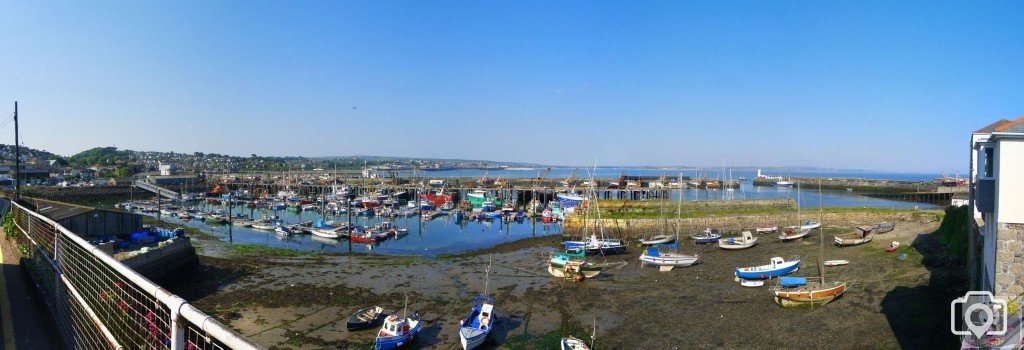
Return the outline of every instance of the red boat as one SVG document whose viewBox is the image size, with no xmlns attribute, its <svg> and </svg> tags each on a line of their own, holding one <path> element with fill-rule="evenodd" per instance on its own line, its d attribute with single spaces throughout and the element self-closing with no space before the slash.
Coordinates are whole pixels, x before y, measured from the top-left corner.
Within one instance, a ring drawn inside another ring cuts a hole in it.
<svg viewBox="0 0 1024 350">
<path fill-rule="evenodd" d="M 452 195 L 439 190 L 435 193 L 429 192 L 425 195 L 418 193 L 418 200 L 425 200 L 436 206 L 440 206 L 453 201 Z"/>
<path fill-rule="evenodd" d="M 350 236 L 350 241 L 354 243 L 369 243 L 371 244 L 379 242 L 377 236 L 372 234 L 354 234 Z"/>
</svg>

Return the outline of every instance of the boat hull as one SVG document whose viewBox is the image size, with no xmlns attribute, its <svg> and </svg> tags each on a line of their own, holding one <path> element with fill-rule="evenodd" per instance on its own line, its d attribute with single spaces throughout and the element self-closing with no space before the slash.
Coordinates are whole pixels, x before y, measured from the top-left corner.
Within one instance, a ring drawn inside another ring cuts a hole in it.
<svg viewBox="0 0 1024 350">
<path fill-rule="evenodd" d="M 843 294 L 846 288 L 846 283 L 839 283 L 831 286 L 824 286 L 796 288 L 796 290 L 778 290 L 774 291 L 776 303 L 783 307 L 789 308 L 806 307 L 813 307 L 827 304 Z"/>
<path fill-rule="evenodd" d="M 587 265 L 580 268 L 580 273 L 583 277 L 588 278 L 592 278 L 598 276 L 604 269 L 600 267 L 591 266 Z M 552 276 L 561 278 L 565 278 L 567 275 L 564 266 L 557 266 L 552 264 L 548 264 L 548 271 Z"/>
<path fill-rule="evenodd" d="M 783 276 L 793 272 L 799 269 L 800 261 L 787 262 L 774 268 L 768 268 L 764 266 L 749 268 L 737 268 L 735 272 L 736 276 L 742 279 L 748 279 L 750 280 L 771 278 Z"/>
<path fill-rule="evenodd" d="M 663 253 L 659 256 L 651 256 L 646 254 L 641 255 L 639 259 L 642 263 L 651 265 L 660 266 L 687 267 L 693 265 L 699 258 L 695 256 L 664 256 L 668 254 Z"/>
</svg>

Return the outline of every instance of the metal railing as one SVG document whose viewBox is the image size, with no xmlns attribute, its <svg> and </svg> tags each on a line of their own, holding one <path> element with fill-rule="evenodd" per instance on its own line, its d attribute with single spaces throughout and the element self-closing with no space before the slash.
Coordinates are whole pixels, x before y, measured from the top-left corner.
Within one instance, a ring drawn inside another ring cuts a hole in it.
<svg viewBox="0 0 1024 350">
<path fill-rule="evenodd" d="M 173 294 L 160 287 L 55 222 L 11 200 L 11 209 L 19 239 L 29 249 L 25 258 L 29 271 L 52 311 L 57 325 L 69 349 L 173 349 L 177 350 L 218 349 L 263 349 Z"/>
<path fill-rule="evenodd" d="M 176 192 L 159 186 L 155 184 L 149 182 L 145 179 L 137 179 L 133 182 L 133 186 L 149 191 L 170 199 L 181 199 L 181 195 Z"/>
</svg>

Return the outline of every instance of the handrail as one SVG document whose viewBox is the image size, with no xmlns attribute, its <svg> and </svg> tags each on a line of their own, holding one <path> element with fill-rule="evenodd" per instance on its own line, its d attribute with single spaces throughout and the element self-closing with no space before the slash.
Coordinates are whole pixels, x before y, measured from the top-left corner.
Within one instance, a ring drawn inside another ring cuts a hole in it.
<svg viewBox="0 0 1024 350">
<path fill-rule="evenodd" d="M 162 288 L 74 233 L 52 220 L 31 210 L 12 200 L 11 206 L 29 214 L 36 219 L 55 228 L 55 233 L 63 236 L 103 264 L 108 266 L 140 290 L 166 306 L 171 312 L 172 329 L 177 333 L 172 336 L 178 341 L 171 341 L 175 349 L 186 349 L 181 333 L 185 332 L 184 327 L 178 326 L 179 316 L 197 326 L 209 336 L 232 349 L 264 349 L 259 345 L 254 343 L 196 308 L 180 297 Z M 61 279 L 70 289 L 74 298 L 73 302 L 77 303 L 86 310 L 94 321 L 98 321 L 93 311 L 74 287 L 72 283 L 61 275 Z M 98 325 L 100 329 L 108 340 L 112 340 L 105 325 Z M 18 226 L 19 231 L 25 232 L 25 228 Z"/>
</svg>

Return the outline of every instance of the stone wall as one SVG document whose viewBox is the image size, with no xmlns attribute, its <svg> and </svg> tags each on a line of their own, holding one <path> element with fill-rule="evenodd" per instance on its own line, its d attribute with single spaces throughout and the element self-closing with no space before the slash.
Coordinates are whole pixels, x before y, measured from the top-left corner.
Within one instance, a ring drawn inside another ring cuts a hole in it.
<svg viewBox="0 0 1024 350">
<path fill-rule="evenodd" d="M 727 232 L 766 226 L 775 226 L 782 227 L 794 225 L 798 222 L 797 214 L 790 214 L 733 216 L 721 217 L 671 219 L 602 219 L 601 223 L 604 227 L 622 238 L 635 238 L 651 235 L 653 231 L 659 231 L 667 225 L 667 229 L 670 233 L 675 231 L 676 226 L 680 225 L 680 234 L 689 234 L 710 227 L 714 227 Z M 919 212 L 908 211 L 904 212 L 885 213 L 865 212 L 833 213 L 825 213 L 823 219 L 821 215 L 804 215 L 799 219 L 817 221 L 822 220 L 826 226 L 852 227 L 860 225 L 874 224 L 883 221 L 897 222 L 904 221 L 935 222 L 939 219 L 934 212 Z M 570 216 L 565 223 L 565 229 L 570 235 L 584 226 L 581 217 Z M 595 223 L 591 220 L 585 224 L 592 227 Z"/>
<path fill-rule="evenodd" d="M 999 224 L 997 231 L 995 275 L 995 289 L 994 294 L 1007 296 L 1013 298 L 1024 294 L 1024 224 Z"/>
</svg>

